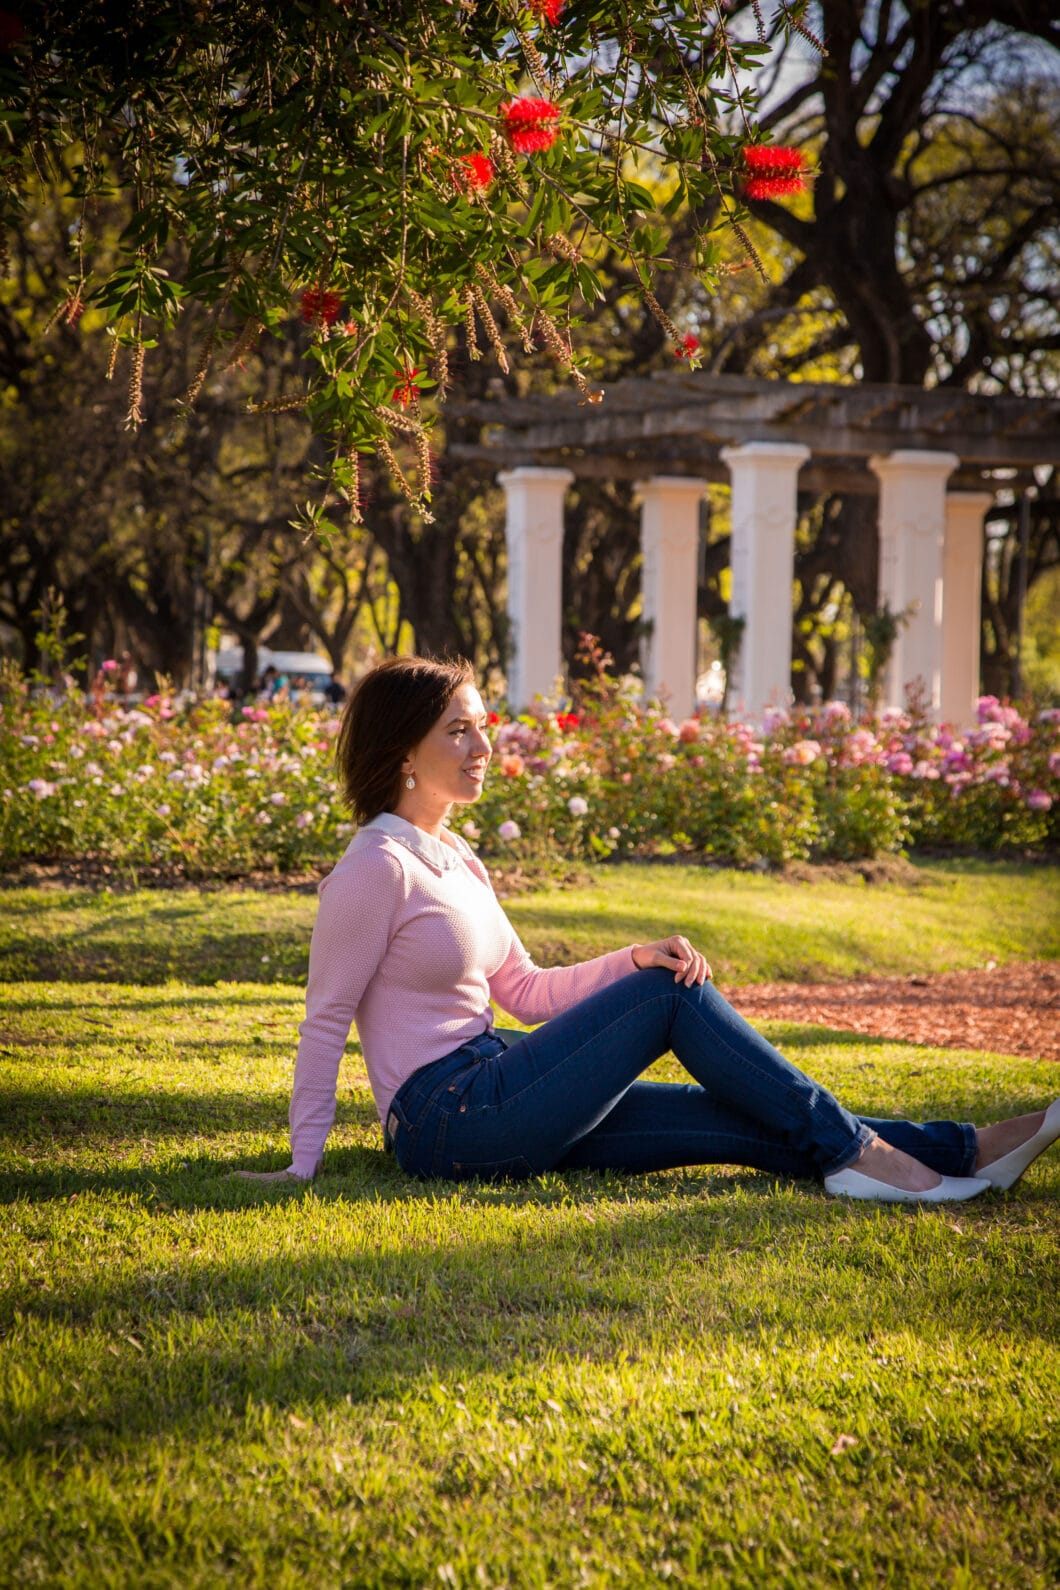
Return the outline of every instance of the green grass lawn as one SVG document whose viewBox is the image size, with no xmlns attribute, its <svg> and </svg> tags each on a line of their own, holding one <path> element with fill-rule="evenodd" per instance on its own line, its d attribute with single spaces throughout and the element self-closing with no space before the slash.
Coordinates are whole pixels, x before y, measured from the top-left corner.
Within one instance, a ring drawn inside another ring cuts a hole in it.
<svg viewBox="0 0 1060 1590">
<path fill-rule="evenodd" d="M 655 865 L 598 867 L 584 887 L 548 890 L 506 901 L 506 910 L 529 948 L 545 964 L 589 957 L 624 943 L 683 931 L 703 947 L 724 982 L 836 979 L 867 971 L 895 974 L 975 967 L 990 959 L 1060 958 L 1060 873 L 1056 867 L 1005 861 L 958 860 L 909 868 L 910 881 L 866 883 L 854 869 L 848 881 L 792 882 L 773 876 L 692 866 Z M 154 984 L 168 980 L 211 985 L 218 981 L 303 982 L 316 906 L 315 888 L 303 885 L 292 891 L 256 892 L 231 888 L 111 891 L 36 889 L 0 890 L 0 980 L 34 978 Z"/>
<path fill-rule="evenodd" d="M 351 1046 L 325 1172 L 311 1189 L 257 1188 L 225 1179 L 231 1167 L 284 1164 L 286 1108 L 313 897 L 279 892 L 0 892 L 0 1275 L 0 1585 L 352 1587 L 882 1586 L 1055 1588 L 1060 1569 L 1060 1150 L 1040 1162 L 1016 1191 L 947 1210 L 856 1207 L 751 1172 L 703 1169 L 645 1177 L 547 1176 L 522 1187 L 415 1185 L 383 1153 L 359 1053 Z M 601 869 L 596 887 L 513 900 L 510 912 L 534 950 L 579 954 L 674 927 L 693 929 L 725 980 L 951 967 L 1057 952 L 1056 872 L 1009 865 L 923 867 L 917 886 L 790 883 L 679 867 Z M 1005 1055 L 930 1050 L 779 1024 L 769 1034 L 857 1110 L 989 1120 L 1060 1092 L 1058 1068 Z"/>
</svg>

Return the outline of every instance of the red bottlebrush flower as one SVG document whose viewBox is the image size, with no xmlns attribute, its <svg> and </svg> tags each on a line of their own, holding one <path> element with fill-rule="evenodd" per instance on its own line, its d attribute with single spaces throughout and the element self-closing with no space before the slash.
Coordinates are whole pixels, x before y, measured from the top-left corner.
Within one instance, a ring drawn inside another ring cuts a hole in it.
<svg viewBox="0 0 1060 1590">
<path fill-rule="evenodd" d="M 482 196 L 487 193 L 496 176 L 496 169 L 493 162 L 484 154 L 478 151 L 460 157 L 451 175 L 455 185 L 470 197 Z"/>
<path fill-rule="evenodd" d="M 515 153 L 526 154 L 546 150 L 554 143 L 558 134 L 559 107 L 548 100 L 523 96 L 503 106 L 501 112 L 504 134 Z"/>
<path fill-rule="evenodd" d="M 419 396 L 419 388 L 415 383 L 420 372 L 417 367 L 410 367 L 403 371 L 396 372 L 404 379 L 393 389 L 392 401 L 406 407 Z"/>
<path fill-rule="evenodd" d="M 699 338 L 692 334 L 685 334 L 675 351 L 675 356 L 679 359 L 694 360 L 699 353 L 700 345 Z"/>
<path fill-rule="evenodd" d="M 753 199 L 780 197 L 804 191 L 804 166 L 802 151 L 794 147 L 756 145 L 746 147 L 742 150 L 744 167 L 743 190 L 746 197 Z"/>
<path fill-rule="evenodd" d="M 341 329 L 344 335 L 352 338 L 358 334 L 359 328 L 355 320 L 349 319 L 343 323 Z"/>
<path fill-rule="evenodd" d="M 750 145 L 744 148 L 742 152 L 745 167 L 752 175 L 772 177 L 790 176 L 803 172 L 803 158 L 801 150 L 788 146 Z"/>
<path fill-rule="evenodd" d="M 0 50 L 11 49 L 25 37 L 26 27 L 20 17 L 6 10 L 0 10 Z"/>
<path fill-rule="evenodd" d="M 760 199 L 781 197 L 803 191 L 805 186 L 802 176 L 786 178 L 752 178 L 744 181 L 743 190 L 746 197 L 750 199 Z"/>
<path fill-rule="evenodd" d="M 529 0 L 529 8 L 535 16 L 553 26 L 557 24 L 564 7 L 565 0 Z"/>
<path fill-rule="evenodd" d="M 60 315 L 67 325 L 75 328 L 83 313 L 85 308 L 80 291 L 67 298 L 62 307 Z"/>
<path fill-rule="evenodd" d="M 301 313 L 304 323 L 311 325 L 330 326 L 336 321 L 341 307 L 341 297 L 336 293 L 320 288 L 308 288 L 301 294 Z"/>
</svg>

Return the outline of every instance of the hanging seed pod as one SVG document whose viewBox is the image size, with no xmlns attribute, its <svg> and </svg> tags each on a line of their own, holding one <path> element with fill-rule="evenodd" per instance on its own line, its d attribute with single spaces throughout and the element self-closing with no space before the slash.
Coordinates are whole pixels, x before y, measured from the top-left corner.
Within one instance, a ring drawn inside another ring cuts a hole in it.
<svg viewBox="0 0 1060 1590">
<path fill-rule="evenodd" d="M 347 455 L 347 461 L 350 473 L 350 482 L 346 489 L 346 493 L 349 506 L 349 521 L 352 526 L 360 525 L 363 521 L 361 502 L 361 480 L 359 456 L 356 450 L 351 448 Z"/>
<path fill-rule="evenodd" d="M 795 6 L 782 5 L 781 10 L 785 20 L 792 29 L 806 39 L 817 52 L 823 57 L 827 57 L 829 52 L 823 42 L 805 23 L 804 19 L 806 6 L 804 2 Z"/>
<path fill-rule="evenodd" d="M 262 322 L 252 316 L 245 323 L 232 349 L 226 364 L 226 368 L 230 368 L 241 363 L 253 349 L 264 327 Z"/>
<path fill-rule="evenodd" d="M 391 477 L 406 500 L 412 504 L 416 503 L 416 496 L 397 459 L 389 440 L 384 436 L 376 437 L 376 444 L 377 450 L 387 465 Z"/>
<path fill-rule="evenodd" d="M 143 397 L 143 379 L 145 360 L 145 350 L 143 341 L 138 339 L 134 346 L 129 381 L 129 405 L 124 426 L 128 429 L 138 429 L 143 423 L 142 401 Z"/>
<path fill-rule="evenodd" d="M 518 28 L 517 34 L 529 74 L 539 92 L 546 97 L 550 97 L 551 92 L 546 65 L 535 44 L 522 28 Z"/>
<path fill-rule="evenodd" d="M 498 136 L 492 139 L 490 145 L 490 156 L 495 166 L 500 168 L 516 191 L 521 195 L 526 194 L 526 183 L 521 169 L 507 141 Z"/>
<path fill-rule="evenodd" d="M 508 374 L 510 367 L 498 326 L 487 301 L 480 287 L 473 285 L 469 290 L 474 299 L 479 316 L 485 327 L 488 339 L 503 373 Z"/>
<path fill-rule="evenodd" d="M 555 358 L 564 365 L 575 384 L 587 402 L 594 404 L 599 403 L 603 396 L 602 392 L 591 388 L 580 370 L 575 365 L 571 348 L 560 332 L 554 320 L 542 309 L 537 310 L 537 320 L 546 345 Z"/>
<path fill-rule="evenodd" d="M 732 221 L 733 230 L 743 246 L 752 264 L 763 281 L 768 281 L 768 276 L 764 265 L 750 237 L 740 222 Z"/>
<path fill-rule="evenodd" d="M 465 293 L 465 321 L 467 345 L 469 358 L 473 361 L 481 360 L 481 351 L 478 343 L 475 319 L 475 303 L 473 289 L 468 287 Z"/>
<path fill-rule="evenodd" d="M 193 406 L 201 390 L 209 370 L 216 344 L 218 327 L 216 319 L 211 325 L 201 344 L 197 365 L 191 381 L 181 400 L 183 404 L 189 408 Z"/>
<path fill-rule="evenodd" d="M 248 401 L 247 412 L 256 414 L 293 412 L 305 409 L 309 401 L 309 393 L 265 400 L 259 402 Z"/>
<path fill-rule="evenodd" d="M 652 291 L 646 287 L 641 290 L 643 298 L 653 317 L 666 334 L 670 340 L 679 345 L 682 341 L 681 334 L 670 317 L 662 307 Z"/>
<path fill-rule="evenodd" d="M 414 288 L 407 289 L 409 299 L 424 325 L 434 359 L 439 398 L 443 398 L 449 379 L 448 350 L 447 351 L 445 329 L 438 320 L 430 300 L 420 295 Z"/>
<path fill-rule="evenodd" d="M 570 264 L 575 265 L 581 262 L 582 256 L 580 250 L 566 237 L 562 234 L 554 234 L 546 240 L 545 247 L 553 256 Z"/>
<path fill-rule="evenodd" d="M 510 323 L 521 337 L 523 349 L 528 354 L 533 353 L 534 347 L 531 331 L 515 298 L 509 287 L 500 281 L 499 277 L 480 262 L 475 267 L 477 276 L 482 284 L 503 307 Z"/>
<path fill-rule="evenodd" d="M 421 496 L 429 491 L 432 473 L 432 458 L 427 433 L 422 428 L 414 437 L 413 441 L 416 452 L 420 479 Z M 432 517 L 428 522 L 434 522 Z"/>
<path fill-rule="evenodd" d="M 64 300 L 55 306 L 46 321 L 42 329 L 42 336 L 47 336 L 60 319 L 63 317 L 67 306 L 68 300 Z"/>
</svg>

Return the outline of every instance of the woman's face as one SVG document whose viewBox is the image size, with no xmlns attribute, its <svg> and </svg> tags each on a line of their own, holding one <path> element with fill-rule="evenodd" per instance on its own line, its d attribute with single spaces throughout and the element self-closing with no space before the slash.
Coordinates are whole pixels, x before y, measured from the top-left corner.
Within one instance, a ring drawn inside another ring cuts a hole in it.
<svg viewBox="0 0 1060 1590">
<path fill-rule="evenodd" d="M 459 687 L 436 723 L 420 743 L 410 751 L 403 769 L 403 779 L 410 771 L 417 781 L 411 800 L 417 805 L 439 806 L 443 804 L 474 802 L 479 798 L 492 751 L 486 732 L 487 715 L 478 690 L 470 683 Z M 402 788 L 402 805 L 406 804 L 406 790 Z"/>
</svg>

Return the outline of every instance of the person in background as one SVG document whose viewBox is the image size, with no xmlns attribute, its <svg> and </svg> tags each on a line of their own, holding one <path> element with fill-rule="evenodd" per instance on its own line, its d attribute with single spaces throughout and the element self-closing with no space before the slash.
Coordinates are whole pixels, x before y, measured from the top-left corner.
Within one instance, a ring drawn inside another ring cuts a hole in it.
<svg viewBox="0 0 1060 1590">
<path fill-rule="evenodd" d="M 116 688 L 124 706 L 129 706 L 136 691 L 138 682 L 138 671 L 129 650 L 124 650 L 121 654 L 116 680 Z"/>
</svg>

